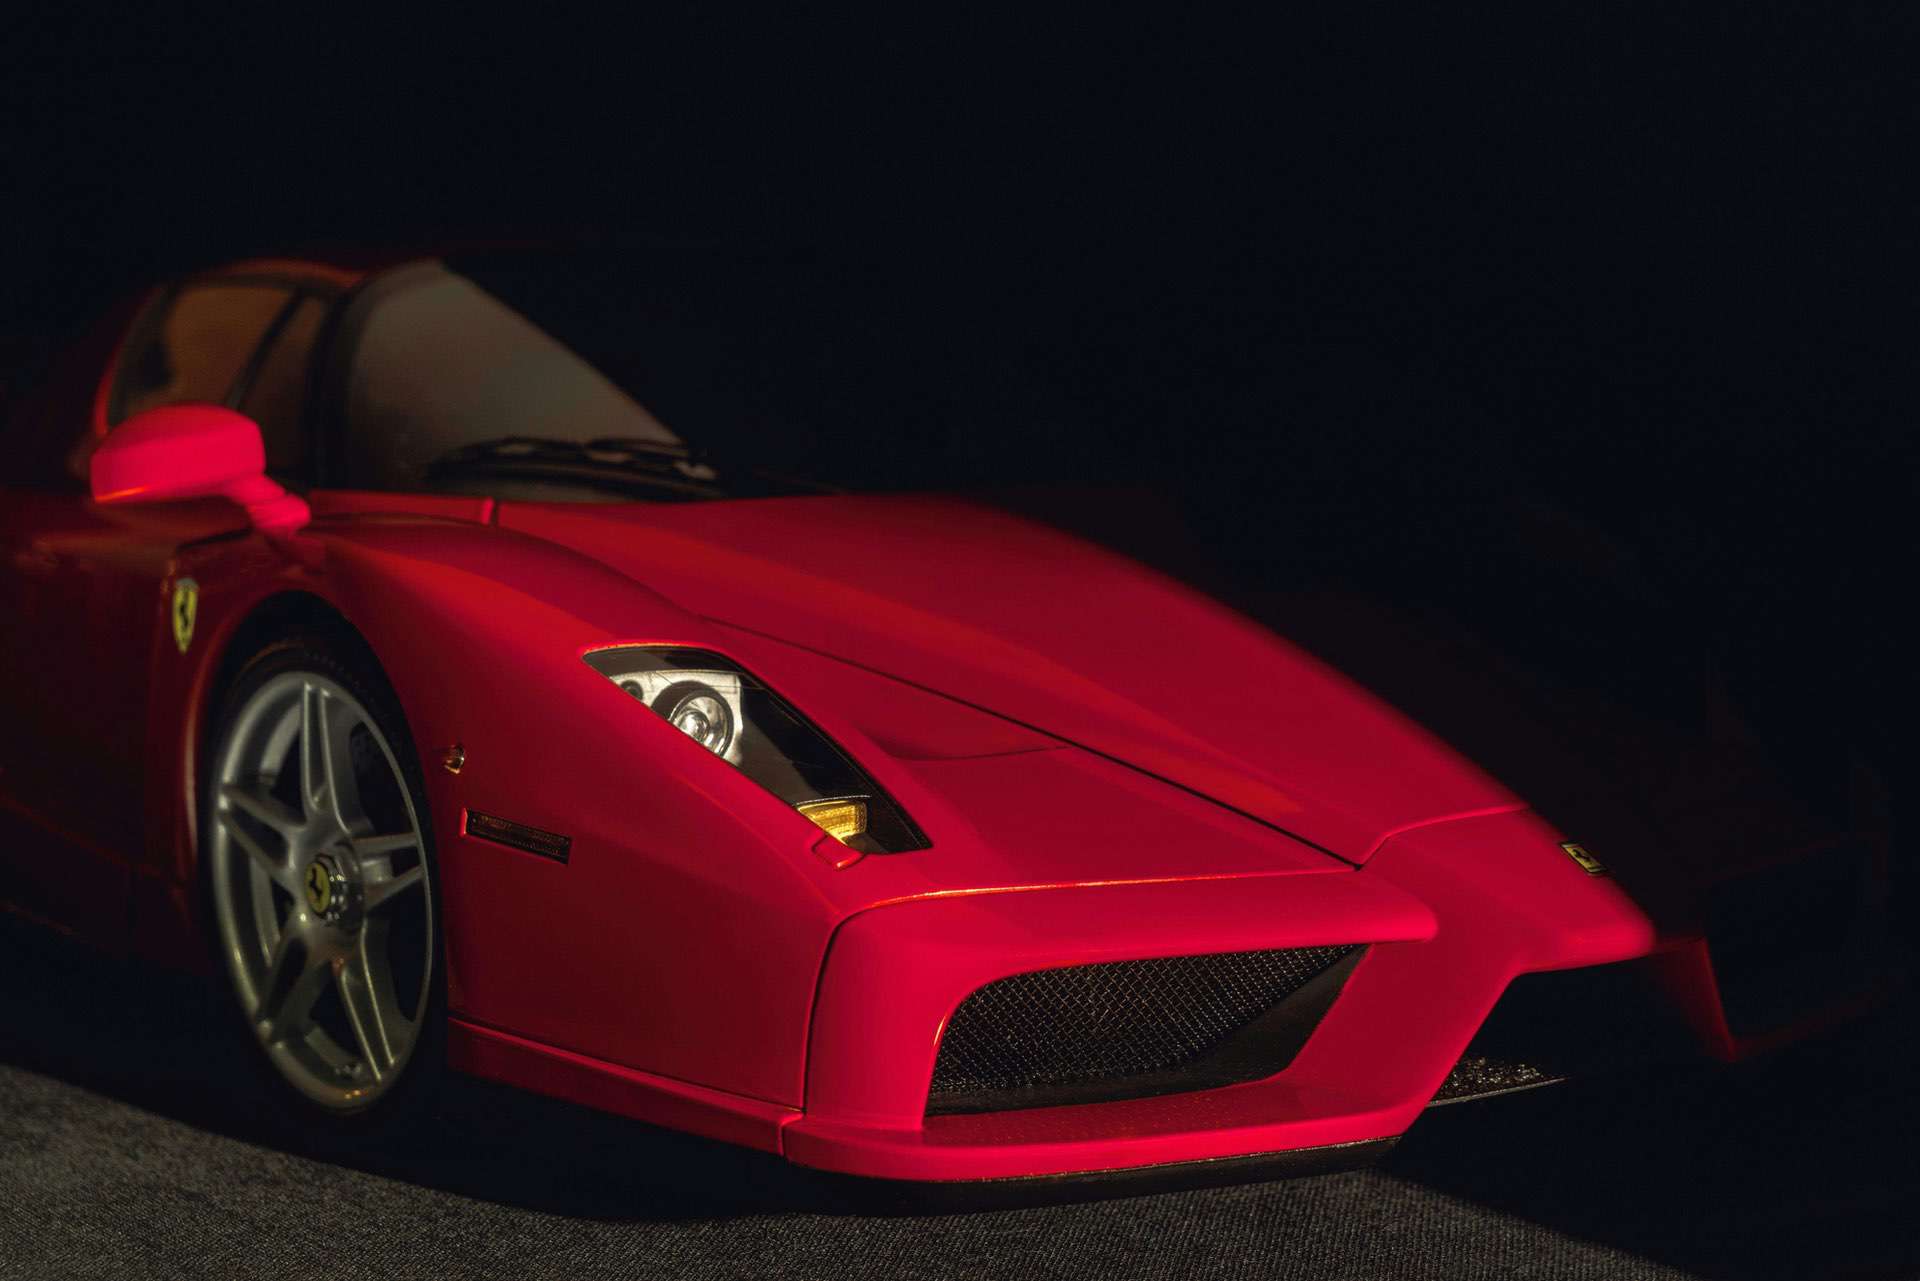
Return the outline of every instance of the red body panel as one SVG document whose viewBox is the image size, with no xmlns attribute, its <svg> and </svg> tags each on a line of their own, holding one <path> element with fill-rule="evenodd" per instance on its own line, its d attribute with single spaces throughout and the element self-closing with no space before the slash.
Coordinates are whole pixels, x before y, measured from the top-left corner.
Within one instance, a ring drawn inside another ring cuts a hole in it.
<svg viewBox="0 0 1920 1281">
<path fill-rule="evenodd" d="M 175 736 L 165 728 L 176 690 L 154 679 L 176 655 L 167 623 L 165 585 L 176 570 L 180 545 L 244 531 L 246 519 L 236 506 L 219 499 L 144 507 L 103 507 L 72 496 L 15 490 L 0 505 L 0 572 L 6 587 L 0 637 L 0 721 L 0 802 L 11 816 L 5 874 L 15 904 L 115 947 L 127 944 L 126 886 L 141 878 L 177 878 L 179 869 L 159 854 L 182 806 Z M 154 756 L 156 737 L 166 755 Z"/>
<path fill-rule="evenodd" d="M 1396 829 L 1515 804 L 1506 790 L 1355 685 L 1249 620 L 1126 559 L 1027 521 L 955 500 L 859 497 L 782 499 L 748 503 L 602 506 L 502 504 L 499 523 L 569 545 L 638 577 L 689 610 L 932 689 L 1145 769 L 1359 863 Z"/>
<path fill-rule="evenodd" d="M 1133 563 L 1034 524 L 953 500 L 837 497 L 667 505 L 526 505 L 483 498 L 315 492 L 309 526 L 263 534 L 219 499 L 120 509 L 68 494 L 9 489 L 0 508 L 3 667 L 32 678 L 0 683 L 0 796 L 7 826 L 0 897 L 140 955 L 198 964 L 195 879 L 200 758 L 233 640 L 262 607 L 299 596 L 339 614 L 364 638 L 393 688 L 421 765 L 440 866 L 454 1065 L 501 1080 L 848 1172 L 922 1180 L 1047 1175 L 1346 1143 L 1400 1134 L 1427 1103 L 1516 975 L 1648 957 L 1708 1050 L 1731 1056 L 1759 1042 L 1730 1031 L 1696 913 L 1662 930 L 1616 882 L 1581 871 L 1525 803 L 1361 688 L 1240 616 Z M 938 1041 L 958 1003 L 983 984 L 1023 971 L 1113 960 L 1328 944 L 1369 947 L 1305 1049 L 1270 1079 L 1153 1099 L 925 1118 Z M 620 643 L 668 643 L 720 652 L 762 677 L 847 750 L 926 832 L 930 849 L 861 857 L 626 696 L 581 656 Z M 467 835 L 470 808 L 568 835 L 572 856 L 559 863 Z M 181 577 L 198 582 L 199 619 L 189 645 L 175 646 L 167 605 Z M 1681 902 L 1738 868 L 1688 865 L 1666 889 Z M 458 774 L 438 765 L 453 744 L 466 753 Z"/>
<path fill-rule="evenodd" d="M 793 660 L 768 666 L 715 629 L 577 554 L 487 526 L 426 522 L 359 523 L 349 528 L 319 523 L 305 536 L 321 554 L 333 599 L 380 653 L 427 759 L 454 741 L 467 749 L 462 773 L 429 772 L 429 795 L 441 844 L 452 1006 L 475 1021 L 625 1066 L 794 1107 L 801 1101 L 807 1019 L 828 941 L 841 919 L 872 904 L 920 895 L 1103 881 L 1339 869 L 1321 854 L 1100 759 L 1055 750 L 947 761 L 894 762 Z M 935 848 L 912 857 L 868 858 L 840 872 L 814 854 L 820 830 L 654 717 L 634 716 L 631 700 L 579 660 L 584 651 L 617 642 L 675 642 L 724 652 L 760 669 L 865 764 L 931 834 Z M 468 805 L 570 835 L 574 852 L 565 866 L 459 835 Z M 717 1017 L 711 989 L 718 978 L 726 984 L 725 1018 Z M 913 732 L 912 706 L 894 707 L 894 722 Z M 1182 843 L 1201 847 L 1196 856 L 1168 857 Z M 850 678 L 827 665 L 837 690 Z M 957 709 L 929 699 L 943 718 Z M 477 687 L 474 672 L 500 674 Z"/>
</svg>

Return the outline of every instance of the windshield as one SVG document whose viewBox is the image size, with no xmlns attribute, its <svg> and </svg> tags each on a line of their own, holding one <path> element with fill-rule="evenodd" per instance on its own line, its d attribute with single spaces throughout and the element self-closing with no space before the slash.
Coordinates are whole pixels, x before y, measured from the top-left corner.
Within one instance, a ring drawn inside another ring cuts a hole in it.
<svg viewBox="0 0 1920 1281">
<path fill-rule="evenodd" d="M 952 454 L 954 443 L 1062 411 L 1005 317 L 993 324 L 989 291 L 935 283 L 874 264 L 657 252 L 602 255 L 503 254 L 415 264 L 379 279 L 358 306 L 345 397 L 347 483 L 381 489 L 450 489 L 572 499 L 717 497 L 780 491 L 780 479 L 809 488 L 870 488 L 916 483 L 925 461 Z"/>
</svg>

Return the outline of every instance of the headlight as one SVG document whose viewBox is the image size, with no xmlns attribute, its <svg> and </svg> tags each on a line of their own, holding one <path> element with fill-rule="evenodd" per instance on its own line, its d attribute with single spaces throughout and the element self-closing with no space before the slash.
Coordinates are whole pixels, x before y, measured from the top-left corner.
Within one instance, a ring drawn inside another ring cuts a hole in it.
<svg viewBox="0 0 1920 1281">
<path fill-rule="evenodd" d="M 894 853 L 926 848 L 930 843 L 903 811 L 841 748 L 785 701 L 737 664 L 711 652 L 664 646 L 626 646 L 590 652 L 584 660 L 660 716 L 851 848 L 870 853 Z"/>
</svg>

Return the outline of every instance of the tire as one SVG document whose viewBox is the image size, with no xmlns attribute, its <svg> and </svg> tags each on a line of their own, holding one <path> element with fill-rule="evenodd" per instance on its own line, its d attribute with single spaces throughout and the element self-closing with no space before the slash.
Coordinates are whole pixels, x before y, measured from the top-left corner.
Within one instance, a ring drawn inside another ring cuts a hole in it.
<svg viewBox="0 0 1920 1281">
<path fill-rule="evenodd" d="M 240 1031 L 275 1103 L 266 1114 L 298 1142 L 357 1146 L 415 1128 L 432 1116 L 445 1063 L 446 999 L 439 870 L 417 754 L 391 690 L 371 660 L 332 636 L 302 633 L 253 654 L 230 683 L 212 725 L 202 784 L 199 871 L 209 942 Z"/>
</svg>

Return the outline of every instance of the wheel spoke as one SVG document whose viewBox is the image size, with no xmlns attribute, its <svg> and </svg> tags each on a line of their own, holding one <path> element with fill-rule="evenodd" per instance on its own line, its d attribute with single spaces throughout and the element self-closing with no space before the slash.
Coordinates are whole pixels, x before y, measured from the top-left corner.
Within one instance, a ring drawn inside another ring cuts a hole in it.
<svg viewBox="0 0 1920 1281">
<path fill-rule="evenodd" d="M 398 874 L 367 875 L 363 878 L 365 910 L 371 912 L 381 907 L 400 894 L 425 884 L 423 870 L 418 864 Z"/>
<path fill-rule="evenodd" d="M 415 848 L 419 842 L 418 837 L 410 832 L 399 834 L 353 838 L 351 844 L 355 854 L 363 860 L 382 857 L 401 850 Z"/>
<path fill-rule="evenodd" d="M 359 807 L 350 754 L 350 733 L 358 719 L 320 688 L 310 684 L 303 688 L 300 710 L 300 750 L 303 799 L 309 813 L 328 812 L 344 827 L 350 827 L 349 813 Z"/>
<path fill-rule="evenodd" d="M 284 857 L 276 857 L 263 848 L 230 812 L 219 812 L 216 819 L 230 840 L 244 851 L 258 868 L 274 882 L 291 893 L 299 893 L 293 871 Z"/>
<path fill-rule="evenodd" d="M 363 938 L 362 943 L 337 976 L 339 992 L 364 1060 L 376 1080 L 383 1079 L 393 1068 L 405 1047 L 403 1018 L 393 1006 L 384 986 L 373 972 Z"/>
<path fill-rule="evenodd" d="M 255 1020 L 263 1039 L 271 1046 L 298 1037 L 309 1027 L 312 1008 L 331 976 L 331 966 L 289 932 L 282 935 L 269 961 Z M 297 963 L 300 969 L 288 977 Z M 301 958 L 298 963 L 293 959 L 297 953 Z"/>
<path fill-rule="evenodd" d="M 220 787 L 219 796 L 233 808 L 242 811 L 270 828 L 290 842 L 305 825 L 302 817 L 261 788 L 229 783 Z"/>
<path fill-rule="evenodd" d="M 301 690 L 299 713 L 299 755 L 302 802 L 310 814 L 327 796 L 327 767 L 320 746 L 323 732 L 324 716 L 320 708 L 323 695 L 310 684 Z"/>
</svg>

